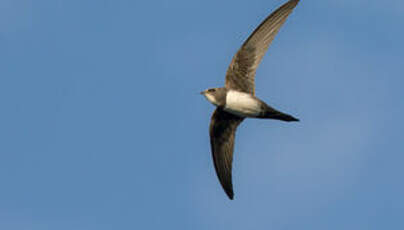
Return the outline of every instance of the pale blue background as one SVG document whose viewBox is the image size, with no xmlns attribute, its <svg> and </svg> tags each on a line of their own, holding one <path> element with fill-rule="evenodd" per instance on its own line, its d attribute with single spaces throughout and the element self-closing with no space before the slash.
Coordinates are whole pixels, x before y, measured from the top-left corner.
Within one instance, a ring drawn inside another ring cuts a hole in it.
<svg viewBox="0 0 404 230">
<path fill-rule="evenodd" d="M 284 123 L 276 121 L 248 120 L 241 125 L 237 136 L 234 170 L 235 201 L 228 200 L 217 181 L 210 155 L 208 125 L 214 107 L 198 94 L 204 88 L 222 86 L 226 69 L 233 55 L 252 30 L 273 10 L 286 1 L 270 0 L 139 1 L 121 0 L 0 0 L 0 229 L 9 230 L 75 229 L 320 229 L 404 229 L 404 140 L 403 136 L 404 102 L 404 2 L 400 0 L 349 0 L 327 1 L 302 0 L 277 37 L 257 73 L 257 95 L 270 104 L 301 119 L 301 123 Z"/>
</svg>

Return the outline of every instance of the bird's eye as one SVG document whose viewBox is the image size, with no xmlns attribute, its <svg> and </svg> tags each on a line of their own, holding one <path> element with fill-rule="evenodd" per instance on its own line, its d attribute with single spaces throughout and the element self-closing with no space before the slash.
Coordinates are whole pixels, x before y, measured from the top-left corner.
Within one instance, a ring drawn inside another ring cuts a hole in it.
<svg viewBox="0 0 404 230">
<path fill-rule="evenodd" d="M 214 89 L 209 89 L 208 92 L 214 92 L 216 90 Z"/>
</svg>

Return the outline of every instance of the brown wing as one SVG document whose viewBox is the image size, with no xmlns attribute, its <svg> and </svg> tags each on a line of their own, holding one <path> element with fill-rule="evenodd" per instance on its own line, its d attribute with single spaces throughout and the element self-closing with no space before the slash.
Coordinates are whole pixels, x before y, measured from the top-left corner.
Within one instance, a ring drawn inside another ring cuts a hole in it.
<svg viewBox="0 0 404 230">
<path fill-rule="evenodd" d="M 244 43 L 233 58 L 226 74 L 226 88 L 233 89 L 255 95 L 255 76 L 256 70 L 269 46 L 277 33 L 297 4 L 298 4 L 299 0 L 290 0 L 275 11 L 270 15 L 261 23 Z"/>
<path fill-rule="evenodd" d="M 223 188 L 230 199 L 233 199 L 232 174 L 232 165 L 234 145 L 235 133 L 238 126 L 243 120 L 244 118 L 239 117 L 226 112 L 219 108 L 217 108 L 214 112 L 211 119 L 210 128 L 210 133 L 211 149 L 216 172 L 219 180 Z"/>
</svg>

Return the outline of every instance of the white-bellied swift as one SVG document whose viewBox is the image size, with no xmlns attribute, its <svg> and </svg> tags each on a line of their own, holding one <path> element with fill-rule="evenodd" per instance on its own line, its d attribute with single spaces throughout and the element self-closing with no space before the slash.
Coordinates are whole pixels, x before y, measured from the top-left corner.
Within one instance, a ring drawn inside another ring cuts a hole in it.
<svg viewBox="0 0 404 230">
<path fill-rule="evenodd" d="M 274 119 L 291 122 L 289 121 L 299 121 L 292 116 L 278 111 L 259 99 L 255 95 L 255 82 L 254 84 L 256 70 L 269 46 L 277 33 L 300 0 L 290 0 L 268 16 L 255 30 L 244 43 L 233 58 L 226 74 L 225 83 L 225 87 L 219 88 L 212 88 L 201 92 L 208 100 L 217 107 L 212 116 L 210 126 L 210 136 L 211 148 L 215 169 L 219 180 L 223 188 L 230 199 L 234 197 L 232 182 L 232 165 L 235 133 L 238 126 L 245 118 L 261 118 Z"/>
</svg>

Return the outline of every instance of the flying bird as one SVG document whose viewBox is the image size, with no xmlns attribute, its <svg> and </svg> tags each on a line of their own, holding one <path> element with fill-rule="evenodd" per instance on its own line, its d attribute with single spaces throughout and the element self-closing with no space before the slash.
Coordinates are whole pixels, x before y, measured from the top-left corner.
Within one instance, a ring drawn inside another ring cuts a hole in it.
<svg viewBox="0 0 404 230">
<path fill-rule="evenodd" d="M 246 118 L 251 118 L 274 119 L 288 122 L 300 120 L 288 114 L 279 111 L 270 106 L 255 96 L 255 76 L 256 70 L 269 46 L 277 33 L 300 0 L 290 0 L 272 13 L 259 25 L 243 44 L 233 58 L 227 70 L 224 87 L 208 89 L 200 93 L 210 102 L 217 107 L 216 108 L 211 118 L 210 128 L 209 128 L 211 148 L 215 169 L 219 180 L 225 192 L 231 200 L 234 198 L 232 179 L 232 167 L 235 133 L 237 128 L 242 121 Z"/>
</svg>

